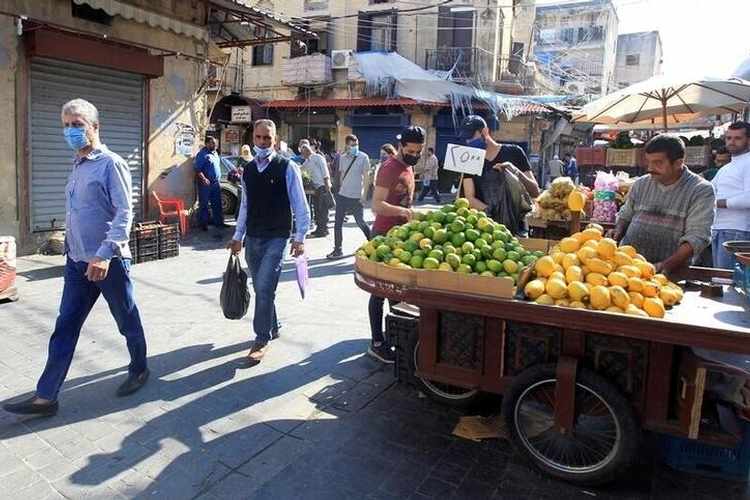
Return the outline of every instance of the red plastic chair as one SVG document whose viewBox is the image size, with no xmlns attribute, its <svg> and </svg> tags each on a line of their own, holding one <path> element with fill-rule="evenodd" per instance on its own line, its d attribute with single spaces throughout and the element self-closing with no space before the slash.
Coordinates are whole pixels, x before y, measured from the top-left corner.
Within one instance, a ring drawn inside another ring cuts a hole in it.
<svg viewBox="0 0 750 500">
<path fill-rule="evenodd" d="M 178 198 L 160 198 L 155 192 L 151 192 L 156 202 L 159 209 L 159 222 L 166 223 L 169 218 L 176 217 L 179 221 L 181 236 L 186 236 L 189 230 L 189 224 L 188 213 L 184 206 L 183 200 Z"/>
</svg>

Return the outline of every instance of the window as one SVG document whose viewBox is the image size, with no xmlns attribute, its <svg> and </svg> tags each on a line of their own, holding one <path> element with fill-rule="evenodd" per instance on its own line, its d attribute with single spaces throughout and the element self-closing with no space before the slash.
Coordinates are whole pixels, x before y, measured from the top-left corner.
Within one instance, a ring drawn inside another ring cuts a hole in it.
<svg viewBox="0 0 750 500">
<path fill-rule="evenodd" d="M 604 28 L 601 26 L 594 26 L 591 30 L 591 39 L 594 40 L 602 40 L 604 37 Z"/>
<path fill-rule="evenodd" d="M 575 41 L 575 33 L 576 33 L 574 28 L 566 28 L 562 30 L 561 37 L 562 41 L 569 43 L 574 43 Z"/>
<path fill-rule="evenodd" d="M 638 66 L 640 63 L 640 55 L 638 54 L 632 54 L 630 55 L 626 55 L 626 66 Z"/>
<path fill-rule="evenodd" d="M 252 65 L 255 66 L 273 65 L 273 60 L 274 48 L 273 44 L 266 44 L 262 45 L 257 45 L 253 47 L 252 52 L 253 55 L 252 60 Z"/>
<path fill-rule="evenodd" d="M 96 9 L 84 3 L 79 5 L 71 1 L 72 9 L 72 16 L 89 21 L 109 26 L 112 24 L 113 16 L 110 16 L 107 12 L 102 9 Z"/>
<path fill-rule="evenodd" d="M 385 13 L 360 13 L 358 24 L 357 37 L 357 51 L 395 51 L 397 47 L 397 15 L 394 11 Z"/>
</svg>

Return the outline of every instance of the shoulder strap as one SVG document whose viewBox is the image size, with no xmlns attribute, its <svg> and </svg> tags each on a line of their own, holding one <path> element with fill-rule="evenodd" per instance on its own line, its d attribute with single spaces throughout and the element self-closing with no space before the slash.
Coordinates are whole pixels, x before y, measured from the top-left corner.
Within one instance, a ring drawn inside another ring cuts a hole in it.
<svg viewBox="0 0 750 500">
<path fill-rule="evenodd" d="M 344 174 L 341 179 L 341 181 L 342 185 L 344 181 L 349 172 L 352 167 L 354 162 L 357 160 L 358 156 L 357 154 L 352 160 L 344 173 Z"/>
</svg>

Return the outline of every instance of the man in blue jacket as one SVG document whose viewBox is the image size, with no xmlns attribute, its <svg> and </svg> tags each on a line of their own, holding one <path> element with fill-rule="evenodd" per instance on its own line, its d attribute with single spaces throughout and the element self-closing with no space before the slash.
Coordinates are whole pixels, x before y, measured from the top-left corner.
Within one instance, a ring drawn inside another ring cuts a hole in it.
<svg viewBox="0 0 750 500">
<path fill-rule="evenodd" d="M 209 203 L 211 208 L 211 214 L 213 223 L 216 228 L 224 227 L 223 215 L 221 203 L 221 192 L 220 183 L 221 175 L 220 158 L 216 148 L 216 140 L 210 136 L 206 138 L 205 145 L 196 156 L 194 162 L 194 168 L 198 185 L 199 209 L 199 222 L 202 229 L 207 230 L 209 219 Z"/>
</svg>

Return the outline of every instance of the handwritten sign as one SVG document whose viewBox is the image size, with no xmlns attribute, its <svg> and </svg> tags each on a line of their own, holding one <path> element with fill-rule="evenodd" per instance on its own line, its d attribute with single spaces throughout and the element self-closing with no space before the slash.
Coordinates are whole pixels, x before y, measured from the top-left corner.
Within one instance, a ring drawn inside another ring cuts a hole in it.
<svg viewBox="0 0 750 500">
<path fill-rule="evenodd" d="M 481 175 L 485 158 L 485 150 L 457 144 L 448 144 L 445 157 L 444 165 L 444 169 L 471 175 Z"/>
</svg>

